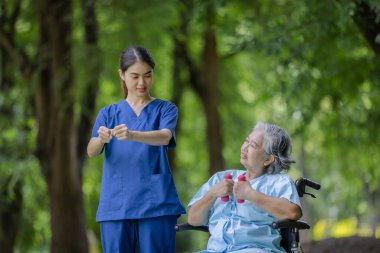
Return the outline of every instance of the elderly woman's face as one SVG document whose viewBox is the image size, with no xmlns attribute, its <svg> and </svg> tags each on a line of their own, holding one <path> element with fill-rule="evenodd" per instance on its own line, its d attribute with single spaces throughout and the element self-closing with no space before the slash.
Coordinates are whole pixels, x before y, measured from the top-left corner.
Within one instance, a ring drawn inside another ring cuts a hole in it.
<svg viewBox="0 0 380 253">
<path fill-rule="evenodd" d="M 256 129 L 251 132 L 244 142 L 241 148 L 241 159 L 240 161 L 243 166 L 247 169 L 256 170 L 261 172 L 264 168 L 264 164 L 266 157 L 264 153 L 263 144 L 264 138 L 264 134 L 263 130 L 260 129 Z"/>
</svg>

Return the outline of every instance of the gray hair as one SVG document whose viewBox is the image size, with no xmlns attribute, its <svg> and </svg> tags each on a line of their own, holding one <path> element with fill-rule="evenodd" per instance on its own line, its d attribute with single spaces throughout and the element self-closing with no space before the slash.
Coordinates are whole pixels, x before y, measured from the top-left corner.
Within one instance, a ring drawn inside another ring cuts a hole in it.
<svg viewBox="0 0 380 253">
<path fill-rule="evenodd" d="M 263 146 L 265 154 L 269 156 L 273 155 L 275 159 L 274 162 L 267 166 L 267 174 L 274 174 L 279 173 L 283 170 L 289 170 L 291 163 L 294 163 L 294 161 L 290 159 L 291 150 L 292 146 L 290 137 L 286 131 L 280 127 L 272 124 L 261 122 L 257 122 L 255 126 L 254 125 L 254 130 L 258 129 L 262 129 L 264 132 L 264 139 Z"/>
</svg>

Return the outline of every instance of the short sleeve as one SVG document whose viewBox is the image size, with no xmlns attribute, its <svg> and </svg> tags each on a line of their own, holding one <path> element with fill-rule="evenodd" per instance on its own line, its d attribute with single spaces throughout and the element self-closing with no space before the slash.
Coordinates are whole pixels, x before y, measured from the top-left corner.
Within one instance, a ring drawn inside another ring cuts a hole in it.
<svg viewBox="0 0 380 253">
<path fill-rule="evenodd" d="M 178 116 L 178 109 L 176 105 L 172 103 L 168 102 L 166 106 L 164 107 L 160 121 L 159 129 L 168 129 L 172 132 L 172 137 L 169 143 L 168 147 L 173 149 L 176 145 L 176 140 L 175 129 L 177 124 Z"/>
<path fill-rule="evenodd" d="M 211 186 L 209 182 L 206 182 L 206 183 L 202 185 L 202 186 L 198 191 L 193 197 L 190 201 L 188 205 L 188 208 L 191 208 L 192 205 L 199 200 L 210 190 Z"/>
<path fill-rule="evenodd" d="M 188 205 L 189 210 L 193 204 L 199 200 L 216 184 L 222 181 L 223 179 L 223 175 L 226 173 L 224 172 L 217 172 L 204 184 L 202 186 L 190 201 Z M 212 206 L 209 211 L 209 216 L 211 216 L 215 209 L 214 210 L 214 206 Z M 209 225 L 207 222 L 206 224 L 202 224 L 205 225 Z M 208 221 L 209 223 L 209 218 Z"/>
<path fill-rule="evenodd" d="M 199 200 L 209 191 L 211 187 L 210 180 L 203 185 L 202 186 L 190 201 L 188 205 L 189 210 L 193 204 Z M 209 216 L 211 212 L 211 210 L 214 208 L 211 208 L 209 212 Z M 208 226 L 208 221 L 206 224 L 202 224 Z M 209 219 L 206 220 L 209 221 Z"/>
<path fill-rule="evenodd" d="M 204 184 L 202 186 L 194 196 L 191 200 L 188 205 L 188 209 L 189 208 L 196 202 L 204 196 L 212 187 L 213 186 L 221 181 L 223 178 L 222 172 L 217 172 Z"/>
<path fill-rule="evenodd" d="M 91 137 L 98 137 L 98 132 L 97 134 L 98 129 L 102 126 L 106 126 L 107 124 L 107 119 L 106 115 L 105 108 L 102 108 L 99 112 L 97 116 L 92 130 Z"/>
<path fill-rule="evenodd" d="M 297 205 L 301 207 L 300 201 L 296 187 L 292 179 L 286 174 L 280 174 L 281 176 L 280 180 L 276 183 L 275 192 L 273 197 L 284 198 Z"/>
<path fill-rule="evenodd" d="M 98 129 L 102 126 L 107 126 L 107 117 L 106 108 L 102 108 L 99 112 L 97 116 L 92 130 L 91 137 L 91 138 L 98 137 Z M 100 150 L 99 154 L 103 153 L 105 145 L 104 144 L 101 150 Z"/>
</svg>

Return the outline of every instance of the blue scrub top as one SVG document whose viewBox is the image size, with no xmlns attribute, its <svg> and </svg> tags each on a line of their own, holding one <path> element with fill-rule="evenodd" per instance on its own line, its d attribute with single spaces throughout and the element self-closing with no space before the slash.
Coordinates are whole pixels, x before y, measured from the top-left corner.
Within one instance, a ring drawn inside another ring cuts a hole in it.
<svg viewBox="0 0 380 253">
<path fill-rule="evenodd" d="M 103 147 L 104 157 L 102 183 L 99 204 L 96 218 L 97 222 L 112 220 L 149 218 L 167 215 L 180 215 L 186 213 L 185 209 L 179 199 L 169 165 L 167 154 L 168 148 L 174 148 L 176 144 L 175 129 L 178 117 L 178 109 L 172 102 L 155 99 L 145 106 L 138 117 L 128 103 L 124 100 L 101 109 L 96 119 L 92 132 L 92 137 L 97 137 L 99 127 L 104 126 L 110 129 L 124 123 L 131 131 L 147 131 L 160 130 L 165 128 L 170 130 L 173 136 L 168 146 L 155 146 L 133 141 L 121 141 L 114 138 Z"/>
<path fill-rule="evenodd" d="M 260 249 L 264 252 L 284 252 L 284 250 L 280 245 L 281 236 L 278 230 L 271 227 L 272 222 L 278 219 L 272 215 L 254 204 L 254 203 L 247 200 L 241 204 L 237 203 L 233 195 L 231 195 L 228 202 L 223 202 L 219 197 L 215 202 L 209 211 L 209 220 L 208 224 L 211 235 L 208 242 L 207 250 L 201 251 L 202 253 L 215 252 L 252 252 L 247 249 Z M 250 181 L 251 187 L 256 190 L 270 196 L 278 198 L 284 198 L 301 207 L 298 194 L 293 180 L 286 174 L 263 174 L 263 175 Z M 233 180 L 237 181 L 238 176 L 244 174 L 246 170 L 229 170 L 216 173 L 203 185 L 190 202 L 188 206 L 190 208 L 194 203 L 200 199 L 216 184 L 224 180 L 224 174 L 232 174 Z"/>
</svg>

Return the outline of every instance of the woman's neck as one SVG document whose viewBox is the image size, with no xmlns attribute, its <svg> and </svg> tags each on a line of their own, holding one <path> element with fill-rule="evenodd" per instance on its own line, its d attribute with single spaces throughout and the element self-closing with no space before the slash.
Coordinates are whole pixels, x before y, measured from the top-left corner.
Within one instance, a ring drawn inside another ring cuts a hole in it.
<svg viewBox="0 0 380 253">
<path fill-rule="evenodd" d="M 251 180 L 252 180 L 259 177 L 265 173 L 264 170 L 260 171 L 255 171 L 257 170 L 251 171 L 253 170 L 247 170 L 246 175 L 246 177 L 248 181 Z"/>
<path fill-rule="evenodd" d="M 153 97 L 149 96 L 145 97 L 134 97 L 128 96 L 126 99 L 126 100 L 130 105 L 137 106 L 141 106 L 145 105 L 153 100 Z"/>
</svg>

